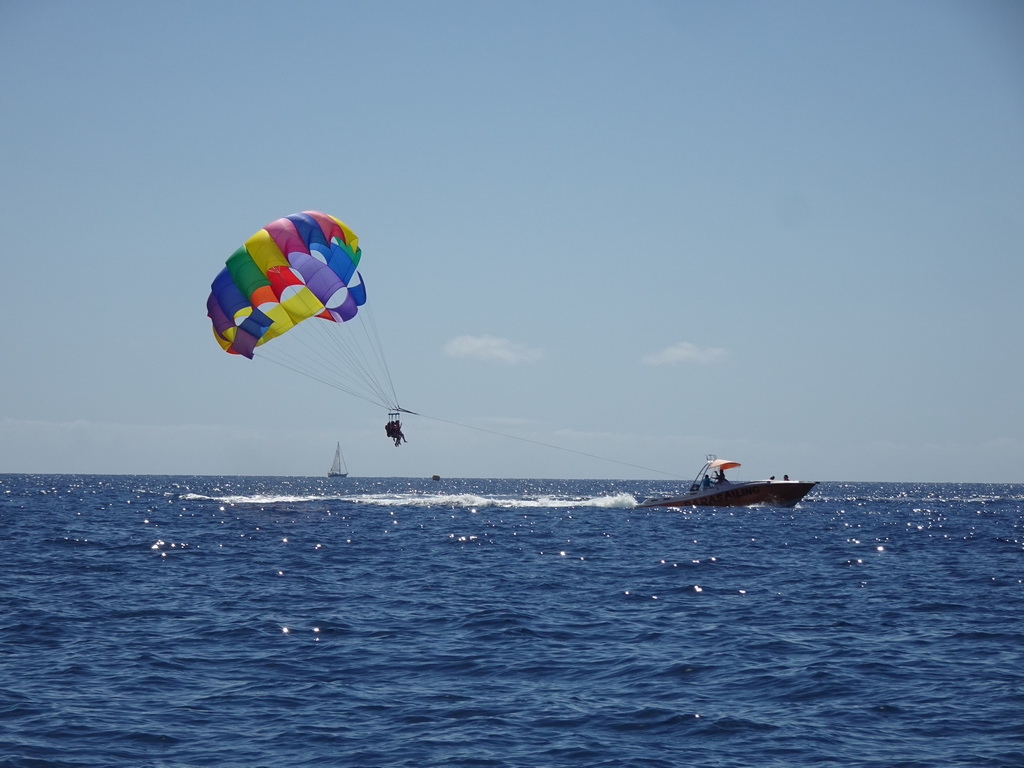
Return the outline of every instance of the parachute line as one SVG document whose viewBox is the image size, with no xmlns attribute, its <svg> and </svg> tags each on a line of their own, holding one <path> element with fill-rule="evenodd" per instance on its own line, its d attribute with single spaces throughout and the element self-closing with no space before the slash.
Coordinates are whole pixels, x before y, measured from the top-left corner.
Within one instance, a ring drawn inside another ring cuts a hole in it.
<svg viewBox="0 0 1024 768">
<path fill-rule="evenodd" d="M 370 348 L 374 351 L 381 371 L 387 383 L 391 395 L 392 401 L 397 406 L 397 396 L 386 359 L 384 355 L 384 348 L 382 344 L 372 309 L 364 305 L 363 312 L 366 320 L 361 324 L 363 328 L 367 330 L 368 337 L 373 336 L 370 340 Z"/>
<path fill-rule="evenodd" d="M 361 319 L 364 314 L 362 310 L 357 317 L 342 325 L 314 318 L 291 329 L 287 335 L 258 347 L 254 359 L 263 359 L 349 394 L 388 409 L 397 406 L 397 399 L 391 377 L 385 366 L 378 335 L 369 333 Z"/>
<path fill-rule="evenodd" d="M 686 479 L 678 474 L 634 464 L 545 442 L 466 424 L 424 414 L 415 414 L 427 419 L 510 439 L 516 440 L 548 448 L 620 465 L 644 471 L 668 476 L 677 479 Z"/>
<path fill-rule="evenodd" d="M 317 374 L 300 365 L 295 365 L 287 361 L 284 356 L 279 353 L 275 355 L 262 355 L 259 359 L 267 363 L 273 364 L 294 372 L 375 405 L 388 407 L 385 403 L 367 396 L 353 388 L 345 386 L 338 381 Z"/>
</svg>

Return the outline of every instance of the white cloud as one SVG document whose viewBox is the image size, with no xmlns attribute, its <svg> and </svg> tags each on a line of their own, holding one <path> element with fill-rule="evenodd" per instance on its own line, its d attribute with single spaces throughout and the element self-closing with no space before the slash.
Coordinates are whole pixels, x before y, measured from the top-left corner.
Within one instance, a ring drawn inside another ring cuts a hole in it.
<svg viewBox="0 0 1024 768">
<path fill-rule="evenodd" d="M 644 363 L 652 365 L 674 365 L 684 363 L 711 364 L 724 360 L 727 356 L 727 351 L 720 348 L 701 348 L 689 342 L 680 342 L 643 358 Z"/>
<path fill-rule="evenodd" d="M 486 335 L 480 336 L 470 336 L 466 335 L 451 340 L 445 345 L 444 350 L 446 354 L 452 357 L 461 357 L 515 364 L 536 361 L 542 357 L 541 351 L 511 342 L 507 339 L 499 338 Z"/>
</svg>

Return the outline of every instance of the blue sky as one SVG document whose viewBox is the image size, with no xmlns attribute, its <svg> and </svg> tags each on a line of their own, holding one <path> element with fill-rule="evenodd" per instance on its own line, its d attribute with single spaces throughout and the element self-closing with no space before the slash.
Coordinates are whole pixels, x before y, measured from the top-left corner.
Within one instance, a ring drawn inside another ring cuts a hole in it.
<svg viewBox="0 0 1024 768">
<path fill-rule="evenodd" d="M 6 330 L 0 342 L 0 472 L 324 474 L 339 440 L 355 475 L 690 479 L 708 451 L 743 463 L 738 480 L 787 472 L 802 479 L 1024 482 L 1024 328 L 1024 5 L 1016 2 L 258 2 L 3 2 L 0 6 L 0 218 L 4 235 Z M 337 215 L 359 235 L 371 304 L 401 404 L 424 415 L 405 419 L 409 443 L 397 449 L 385 439 L 383 410 L 290 371 L 224 354 L 214 341 L 204 309 L 210 282 L 232 251 L 266 222 L 308 208 Z"/>
</svg>

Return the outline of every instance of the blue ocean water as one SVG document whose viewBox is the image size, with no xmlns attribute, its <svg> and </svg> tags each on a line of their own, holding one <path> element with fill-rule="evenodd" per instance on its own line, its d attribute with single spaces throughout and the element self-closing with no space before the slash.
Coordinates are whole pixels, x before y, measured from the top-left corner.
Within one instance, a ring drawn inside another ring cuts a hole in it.
<svg viewBox="0 0 1024 768">
<path fill-rule="evenodd" d="M 3 579 L 0 583 L 0 766 L 246 766 L 523 766 L 708 767 L 825 766 L 888 768 L 1024 766 L 1024 485 L 821 483 L 796 509 L 634 509 L 635 499 L 676 490 L 676 484 L 657 482 L 0 475 Z"/>
</svg>

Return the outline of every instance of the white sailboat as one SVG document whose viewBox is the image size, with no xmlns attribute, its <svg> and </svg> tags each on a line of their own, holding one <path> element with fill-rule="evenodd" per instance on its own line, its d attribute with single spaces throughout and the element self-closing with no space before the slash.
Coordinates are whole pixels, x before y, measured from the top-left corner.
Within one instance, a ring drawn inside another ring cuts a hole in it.
<svg viewBox="0 0 1024 768">
<path fill-rule="evenodd" d="M 337 445 L 336 452 L 331 468 L 327 474 L 328 477 L 347 477 L 348 473 L 340 447 L 340 441 Z"/>
</svg>

